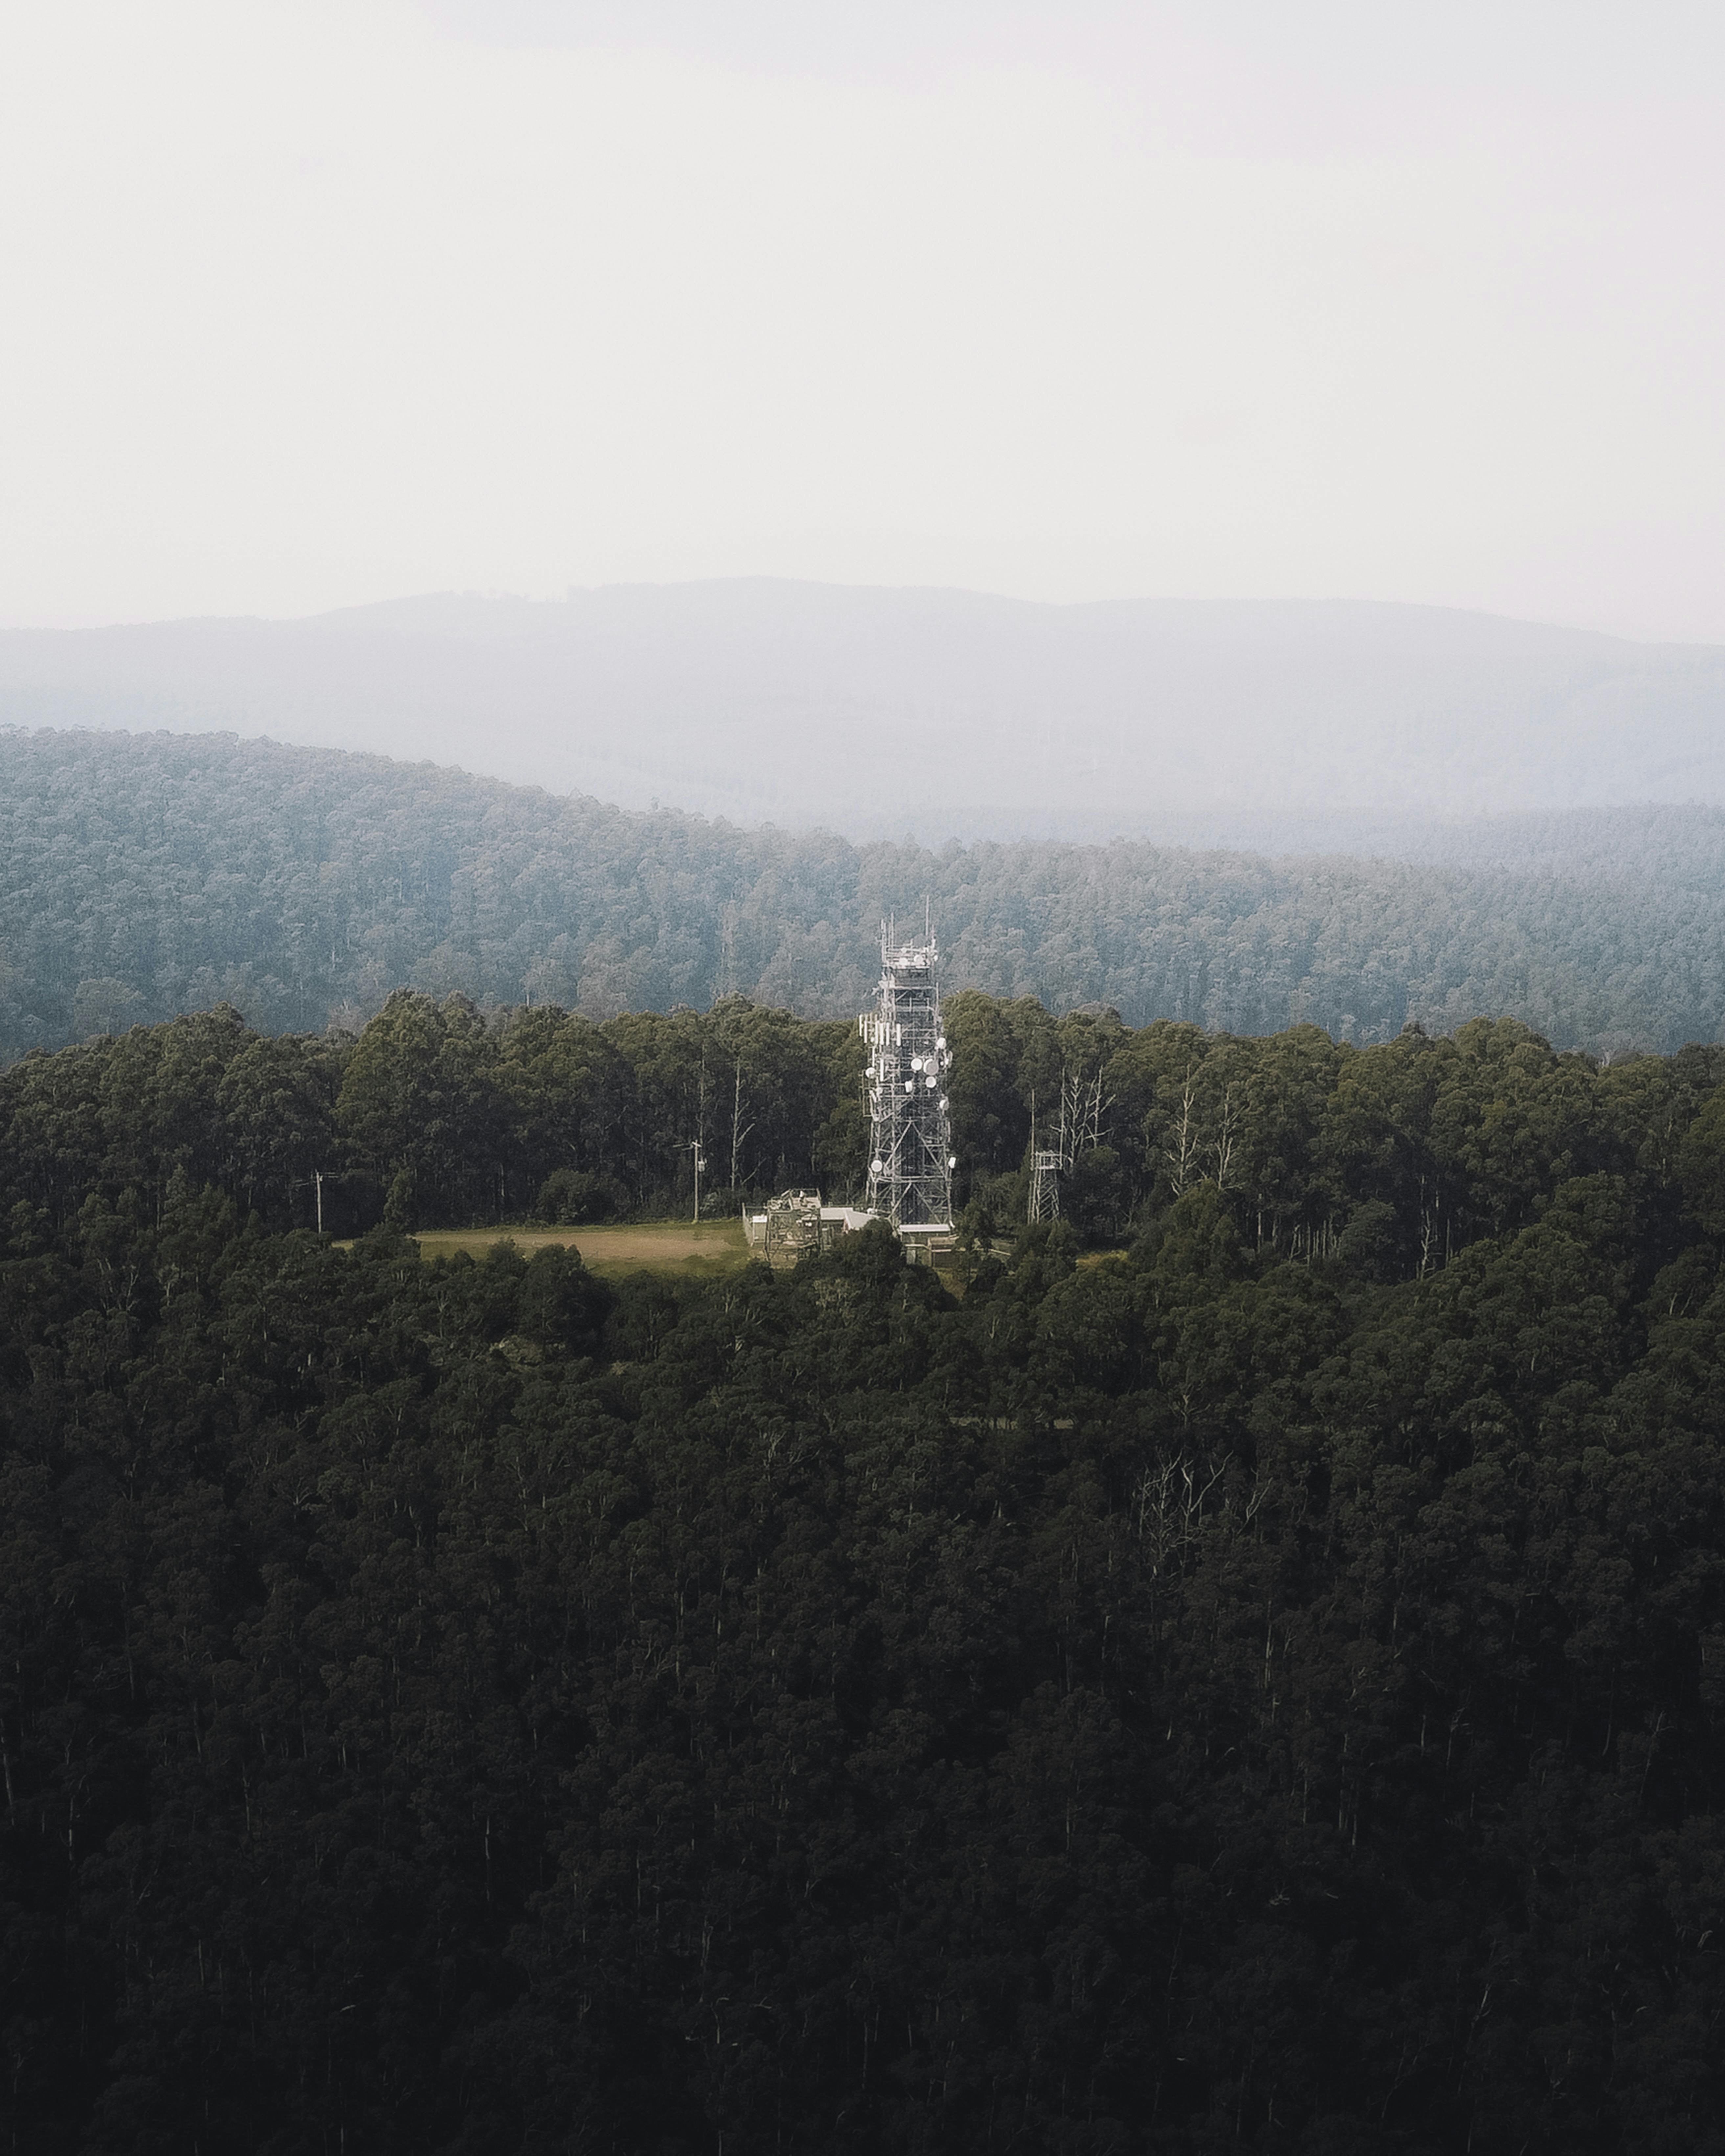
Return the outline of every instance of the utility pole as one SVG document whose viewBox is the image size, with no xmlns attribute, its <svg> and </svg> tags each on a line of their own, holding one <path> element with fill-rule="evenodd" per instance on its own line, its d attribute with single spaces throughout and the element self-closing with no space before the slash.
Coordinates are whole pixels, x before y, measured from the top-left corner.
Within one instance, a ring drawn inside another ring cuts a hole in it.
<svg viewBox="0 0 1725 2156">
<path fill-rule="evenodd" d="M 695 1185 L 693 1222 L 698 1225 L 700 1219 L 701 1185 L 700 1181 L 701 1171 L 706 1164 L 699 1137 L 690 1142 L 693 1162 Z"/>
<path fill-rule="evenodd" d="M 316 1189 L 316 1231 L 321 1236 L 323 1231 L 322 1183 L 324 1178 L 322 1171 L 314 1169 L 313 1178 Z"/>
</svg>

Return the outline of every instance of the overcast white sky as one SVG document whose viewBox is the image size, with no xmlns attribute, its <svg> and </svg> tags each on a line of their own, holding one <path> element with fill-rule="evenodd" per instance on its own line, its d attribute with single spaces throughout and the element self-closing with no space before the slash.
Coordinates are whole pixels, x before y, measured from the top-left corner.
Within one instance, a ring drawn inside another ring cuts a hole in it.
<svg viewBox="0 0 1725 2156">
<path fill-rule="evenodd" d="M 449 587 L 559 595 L 568 584 L 747 573 L 977 587 L 1031 597 L 1341 595 L 1430 601 L 1659 635 L 1725 639 L 1723 12 L 1717 5 L 1373 0 L 10 0 L 0 18 L 0 620 L 49 623 L 235 612 L 281 614 Z"/>
</svg>

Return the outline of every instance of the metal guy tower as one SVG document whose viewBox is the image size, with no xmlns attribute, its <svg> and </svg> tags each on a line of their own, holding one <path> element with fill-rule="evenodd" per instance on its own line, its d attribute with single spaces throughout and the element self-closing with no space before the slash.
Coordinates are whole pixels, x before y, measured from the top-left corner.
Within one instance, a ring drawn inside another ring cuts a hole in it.
<svg viewBox="0 0 1725 2156">
<path fill-rule="evenodd" d="M 868 1080 L 872 1129 L 866 1206 L 901 1229 L 951 1229 L 952 1166 L 946 1075 L 950 1060 L 940 1016 L 937 983 L 938 951 L 931 927 L 922 940 L 897 941 L 893 927 L 882 924 L 882 972 L 875 1009 L 860 1019 L 860 1029 L 870 1050 Z"/>
</svg>

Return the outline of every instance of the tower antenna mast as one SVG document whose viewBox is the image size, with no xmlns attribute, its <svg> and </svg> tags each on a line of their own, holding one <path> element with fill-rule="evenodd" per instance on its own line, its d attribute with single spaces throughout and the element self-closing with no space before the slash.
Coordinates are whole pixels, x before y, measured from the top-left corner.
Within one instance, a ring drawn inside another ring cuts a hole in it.
<svg viewBox="0 0 1725 2156">
<path fill-rule="evenodd" d="M 947 1085 L 950 1059 L 939 1008 L 938 951 L 932 925 L 932 907 L 926 901 L 924 938 L 898 941 L 894 921 L 882 921 L 881 969 L 874 1010 L 861 1016 L 860 1028 L 869 1049 L 868 1084 L 871 1122 L 871 1144 L 866 1206 L 901 1229 L 951 1229 L 953 1166 Z"/>
</svg>

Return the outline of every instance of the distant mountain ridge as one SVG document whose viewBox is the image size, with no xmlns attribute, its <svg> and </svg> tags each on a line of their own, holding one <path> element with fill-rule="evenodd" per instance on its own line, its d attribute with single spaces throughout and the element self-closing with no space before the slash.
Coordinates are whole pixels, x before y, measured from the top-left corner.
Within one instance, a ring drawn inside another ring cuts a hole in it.
<svg viewBox="0 0 1725 2156">
<path fill-rule="evenodd" d="M 1639 803 L 1725 802 L 1725 648 L 1652 644 L 1438 608 L 1339 602 L 1113 602 L 1058 607 L 959 592 L 744 580 L 575 591 L 562 603 L 435 594 L 289 621 L 218 619 L 69 631 L 0 631 L 0 722 L 243 733 L 462 766 L 512 782 L 749 821 L 823 824 L 850 835 L 1141 837 L 1284 848 L 1304 825 L 1331 844 L 1338 819 L 1370 824 Z"/>
</svg>

